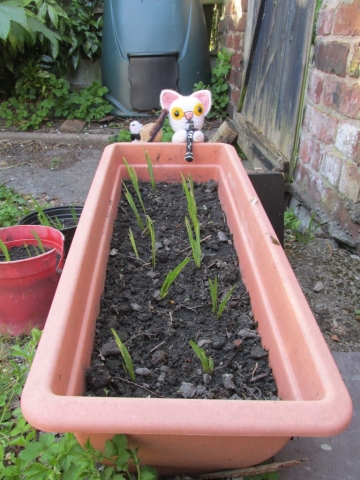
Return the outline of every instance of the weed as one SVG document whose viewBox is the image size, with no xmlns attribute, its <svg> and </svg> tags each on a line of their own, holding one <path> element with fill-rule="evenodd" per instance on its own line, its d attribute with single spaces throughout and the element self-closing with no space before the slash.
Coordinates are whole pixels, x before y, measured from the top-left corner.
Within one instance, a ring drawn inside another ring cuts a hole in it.
<svg viewBox="0 0 360 480">
<path fill-rule="evenodd" d="M 130 355 L 125 345 L 126 344 L 123 344 L 115 330 L 112 328 L 111 330 L 123 359 L 123 366 L 124 370 L 130 377 L 133 382 L 137 381 L 136 380 L 134 371 L 133 367 L 133 363 Z"/>
<path fill-rule="evenodd" d="M 41 334 L 39 330 L 33 329 L 29 336 L 11 338 L 1 335 L 0 354 L 0 479 L 18 478 L 44 480 L 53 479 L 83 479 L 116 480 L 122 478 L 128 480 L 133 478 L 129 470 L 129 463 L 133 463 L 137 467 L 137 480 L 156 480 L 158 474 L 154 468 L 145 466 L 140 467 L 140 460 L 138 454 L 138 449 L 129 444 L 125 435 L 117 434 L 110 440 L 106 441 L 104 453 L 94 448 L 88 440 L 82 449 L 73 434 L 67 433 L 61 436 L 51 433 L 39 433 L 25 421 L 19 406 L 20 396 L 30 368 Z M 104 461 L 113 465 L 99 468 L 97 464 Z"/>
<path fill-rule="evenodd" d="M 31 229 L 31 234 L 33 235 L 37 242 L 39 248 L 42 254 L 46 253 L 45 252 L 45 249 L 42 242 L 40 237 L 36 231 L 32 230 Z"/>
<path fill-rule="evenodd" d="M 174 134 L 174 132 L 170 124 L 168 117 L 166 117 L 162 129 L 162 142 L 170 142 L 172 141 L 172 137 Z"/>
<path fill-rule="evenodd" d="M 226 79 L 231 67 L 231 58 L 232 54 L 224 47 L 217 54 L 216 66 L 212 69 L 211 76 L 211 82 L 209 86 L 205 86 L 203 82 L 196 83 L 194 86 L 194 91 L 205 89 L 209 89 L 212 94 L 212 109 L 206 118 L 224 118 L 226 114 L 225 108 L 229 102 L 229 88 Z"/>
<path fill-rule="evenodd" d="M 176 267 L 168 273 L 164 281 L 160 291 L 160 296 L 162 300 L 167 294 L 170 286 L 176 279 L 182 270 L 187 264 L 190 260 L 191 259 L 187 257 Z"/>
<path fill-rule="evenodd" d="M 32 198 L 27 198 L 19 194 L 13 189 L 1 184 L 0 185 L 0 227 L 7 227 L 12 226 L 17 224 L 19 219 L 30 212 L 29 208 L 33 202 Z"/>
<path fill-rule="evenodd" d="M 130 142 L 131 140 L 131 134 L 130 130 L 126 129 L 121 129 L 117 135 L 113 135 L 109 136 L 109 143 L 126 142 Z"/>
<path fill-rule="evenodd" d="M 190 340 L 189 343 L 196 355 L 199 359 L 201 363 L 203 369 L 206 374 L 211 374 L 214 368 L 214 364 L 212 359 L 210 356 L 208 357 L 203 349 L 197 346 L 197 345 L 194 341 Z"/>
</svg>

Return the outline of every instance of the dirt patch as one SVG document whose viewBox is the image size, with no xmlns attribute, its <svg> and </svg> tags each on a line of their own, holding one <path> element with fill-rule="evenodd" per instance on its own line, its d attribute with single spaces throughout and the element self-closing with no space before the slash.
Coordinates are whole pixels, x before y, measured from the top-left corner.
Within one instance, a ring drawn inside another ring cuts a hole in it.
<svg viewBox="0 0 360 480">
<path fill-rule="evenodd" d="M 166 275 L 188 256 L 192 258 L 184 217 L 188 217 L 187 204 L 182 186 L 174 184 L 158 184 L 154 192 L 148 184 L 142 185 L 142 195 L 147 213 L 154 223 L 156 243 L 156 266 L 152 265 L 152 255 L 150 237 L 142 233 L 124 196 L 121 201 L 112 240 L 105 290 L 97 323 L 92 366 L 87 372 L 87 395 L 106 396 L 158 396 L 172 398 L 276 399 L 277 390 L 268 361 L 268 354 L 262 347 L 252 316 L 248 294 L 240 277 L 237 255 L 218 199 L 216 182 L 210 182 L 195 186 L 195 194 L 201 228 L 202 254 L 201 268 L 197 268 L 191 259 L 161 300 L 159 293 Z M 129 350 L 136 374 L 136 384 L 130 382 L 123 368 L 120 355 L 110 328 L 116 331 Z M 213 311 L 208 279 L 218 282 L 218 305 L 232 286 L 236 285 L 223 313 L 218 320 Z M 196 342 L 214 362 L 214 371 L 206 374 L 189 344 L 190 340 Z M 129 239 L 129 227 L 134 233 L 139 259 L 135 255 Z"/>
</svg>

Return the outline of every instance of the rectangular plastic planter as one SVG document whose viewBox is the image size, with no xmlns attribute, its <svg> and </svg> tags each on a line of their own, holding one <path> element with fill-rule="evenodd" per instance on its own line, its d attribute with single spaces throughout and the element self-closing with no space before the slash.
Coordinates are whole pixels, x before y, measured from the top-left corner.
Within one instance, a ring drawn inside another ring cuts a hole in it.
<svg viewBox="0 0 360 480">
<path fill-rule="evenodd" d="M 325 436 L 336 435 L 346 428 L 352 417 L 352 403 L 332 357 L 282 249 L 274 240 L 276 236 L 234 149 L 224 144 L 194 144 L 194 163 L 184 162 L 185 145 L 132 143 L 111 145 L 105 149 L 86 202 L 29 377 L 22 396 L 22 408 L 25 418 L 38 429 L 55 432 L 74 432 L 82 444 L 88 437 L 96 448 L 103 448 L 105 440 L 117 433 L 125 433 L 133 444 L 139 446 L 142 463 L 154 465 L 164 474 L 203 472 L 253 465 L 269 458 L 282 448 L 292 436 Z M 149 180 L 144 154 L 145 147 L 152 158 L 156 181 L 181 182 L 180 172 L 191 175 L 195 181 L 217 180 L 219 187 L 218 191 L 238 255 L 241 273 L 250 295 L 252 307 L 264 347 L 269 350 L 269 357 L 281 401 L 199 400 L 183 399 L 82 397 L 85 371 L 89 365 L 100 298 L 103 288 L 112 230 L 120 195 L 122 178 L 127 178 L 123 157 L 135 168 L 140 179 Z"/>
</svg>

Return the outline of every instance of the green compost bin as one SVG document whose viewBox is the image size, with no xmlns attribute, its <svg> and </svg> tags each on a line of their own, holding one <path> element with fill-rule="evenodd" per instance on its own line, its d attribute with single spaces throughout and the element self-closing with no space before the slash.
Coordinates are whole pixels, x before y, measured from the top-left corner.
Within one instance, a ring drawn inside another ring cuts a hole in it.
<svg viewBox="0 0 360 480">
<path fill-rule="evenodd" d="M 192 94 L 194 84 L 201 81 L 209 85 L 211 72 L 208 38 L 203 8 L 201 0 L 105 0 L 104 5 L 103 37 L 102 44 L 102 82 L 109 90 L 106 98 L 114 105 L 113 114 L 120 116 L 145 116 L 151 110 L 160 108 L 159 99 L 161 90 L 166 88 L 176 90 L 184 95 Z"/>
</svg>

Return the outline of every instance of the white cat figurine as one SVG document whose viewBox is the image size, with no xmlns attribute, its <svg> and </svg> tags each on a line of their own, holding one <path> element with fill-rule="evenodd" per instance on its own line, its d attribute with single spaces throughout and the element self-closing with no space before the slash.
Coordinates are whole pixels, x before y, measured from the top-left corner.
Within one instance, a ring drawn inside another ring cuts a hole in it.
<svg viewBox="0 0 360 480">
<path fill-rule="evenodd" d="M 202 90 L 195 92 L 189 96 L 184 96 L 172 90 L 163 90 L 160 95 L 160 103 L 162 108 L 169 111 L 168 115 L 171 126 L 175 133 L 172 138 L 172 143 L 185 143 L 187 140 L 187 131 L 191 120 L 193 121 L 195 130 L 193 137 L 193 142 L 204 142 L 204 136 L 200 129 L 203 127 L 205 116 L 209 113 L 211 106 L 211 92 L 207 90 Z"/>
</svg>

